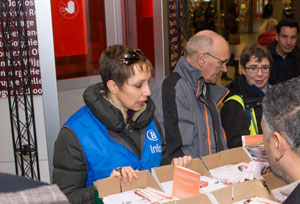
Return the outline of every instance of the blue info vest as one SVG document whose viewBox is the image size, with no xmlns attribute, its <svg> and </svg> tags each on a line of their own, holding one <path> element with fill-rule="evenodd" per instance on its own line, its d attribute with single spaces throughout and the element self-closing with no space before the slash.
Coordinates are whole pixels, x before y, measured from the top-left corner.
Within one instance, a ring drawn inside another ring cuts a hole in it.
<svg viewBox="0 0 300 204">
<path fill-rule="evenodd" d="M 70 118 L 64 125 L 69 127 L 74 131 L 78 138 L 84 153 L 85 158 L 88 166 L 88 174 L 86 186 L 92 185 L 94 181 L 107 177 L 109 177 L 113 170 L 118 167 L 130 166 L 136 170 L 151 170 L 151 168 L 160 166 L 162 157 L 161 139 L 155 124 L 153 120 L 146 128 L 145 137 L 141 160 L 140 160 L 138 156 L 131 151 L 126 147 L 116 142 L 108 136 L 107 128 L 93 115 L 87 106 L 84 106 L 73 115 Z"/>
</svg>

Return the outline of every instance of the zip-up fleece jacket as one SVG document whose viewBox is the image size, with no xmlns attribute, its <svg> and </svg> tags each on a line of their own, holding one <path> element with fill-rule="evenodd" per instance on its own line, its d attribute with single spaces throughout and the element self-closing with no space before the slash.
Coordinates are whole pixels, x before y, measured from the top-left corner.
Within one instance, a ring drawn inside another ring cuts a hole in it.
<svg viewBox="0 0 300 204">
<path fill-rule="evenodd" d="M 132 166 L 133 169 L 150 169 L 161 165 L 162 159 L 162 154 L 167 155 L 161 142 L 161 138 L 153 120 L 154 117 L 155 105 L 149 96 L 147 102 L 145 109 L 139 112 L 135 112 L 130 121 L 125 124 L 123 116 L 120 110 L 111 104 L 104 96 L 101 84 L 96 84 L 87 88 L 84 94 L 84 100 L 86 105 L 74 114 L 65 124 L 61 130 L 55 144 L 53 164 L 54 165 L 53 178 L 53 183 L 57 184 L 60 188 L 67 196 L 71 203 L 94 203 L 93 192 L 93 182 L 104 177 L 108 177 L 115 168 L 126 166 Z"/>
<path fill-rule="evenodd" d="M 159 84 L 154 89 L 151 96 L 156 106 L 155 115 L 166 140 L 167 150 L 170 157 L 173 158 L 185 155 L 190 155 L 194 158 L 205 156 L 227 148 L 226 143 L 226 137 L 221 125 L 220 114 L 216 106 L 221 103 L 223 99 L 229 92 L 227 88 L 205 83 L 204 79 L 200 70 L 190 65 L 183 56 L 181 57 L 172 73 Z"/>
</svg>

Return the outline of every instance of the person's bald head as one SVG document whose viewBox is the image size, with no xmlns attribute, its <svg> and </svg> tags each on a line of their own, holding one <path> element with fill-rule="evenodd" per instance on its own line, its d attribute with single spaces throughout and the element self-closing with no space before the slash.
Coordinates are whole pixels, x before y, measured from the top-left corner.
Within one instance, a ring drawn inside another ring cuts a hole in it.
<svg viewBox="0 0 300 204">
<path fill-rule="evenodd" d="M 200 52 L 214 52 L 215 49 L 219 47 L 220 48 L 221 47 L 225 49 L 225 53 L 227 51 L 226 48 L 227 48 L 229 52 L 229 48 L 228 45 L 226 41 L 222 36 L 215 32 L 210 30 L 204 30 L 197 33 L 193 36 L 191 37 L 187 43 L 186 50 L 187 55 L 186 55 L 188 58 L 192 58 Z"/>
<path fill-rule="evenodd" d="M 226 64 L 229 58 L 229 48 L 228 44 L 224 38 L 220 35 L 215 32 L 209 30 L 205 30 L 197 33 L 192 37 L 190 39 L 187 44 L 186 49 L 186 58 L 189 63 L 193 66 L 201 71 L 206 82 L 209 83 L 216 83 L 217 77 L 222 71 L 225 72 L 227 71 Z"/>
</svg>

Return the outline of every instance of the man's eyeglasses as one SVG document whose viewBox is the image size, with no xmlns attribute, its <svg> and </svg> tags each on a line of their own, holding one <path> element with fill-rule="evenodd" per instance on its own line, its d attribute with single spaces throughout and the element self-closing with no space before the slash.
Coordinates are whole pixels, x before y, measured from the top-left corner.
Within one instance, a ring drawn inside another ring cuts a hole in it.
<svg viewBox="0 0 300 204">
<path fill-rule="evenodd" d="M 138 50 L 133 50 L 129 51 L 123 55 L 123 57 L 121 59 L 121 63 L 125 64 L 126 65 L 130 65 L 138 61 L 139 61 L 139 57 L 138 53 L 139 54 L 144 56 L 143 52 L 141 50 L 137 49 Z"/>
<path fill-rule="evenodd" d="M 260 67 L 256 66 L 252 66 L 248 67 L 244 67 L 251 73 L 257 73 L 260 68 L 262 72 L 265 73 L 269 73 L 270 71 L 270 66 L 264 66 Z"/>
<path fill-rule="evenodd" d="M 204 53 L 207 54 L 209 56 L 210 56 L 218 60 L 221 66 L 222 66 L 228 63 L 228 60 L 222 60 L 219 58 L 209 53 Z"/>
</svg>

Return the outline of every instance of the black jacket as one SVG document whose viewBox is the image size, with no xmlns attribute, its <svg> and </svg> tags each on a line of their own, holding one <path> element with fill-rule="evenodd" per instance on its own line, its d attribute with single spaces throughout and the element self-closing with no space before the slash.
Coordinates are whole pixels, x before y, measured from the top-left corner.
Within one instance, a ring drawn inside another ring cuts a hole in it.
<svg viewBox="0 0 300 204">
<path fill-rule="evenodd" d="M 300 50 L 296 45 L 293 51 L 287 55 L 286 59 L 284 59 L 279 55 L 277 53 L 275 49 L 277 44 L 277 41 L 273 41 L 268 47 L 272 55 L 273 59 L 273 64 L 271 70 L 269 82 L 272 85 L 285 81 L 298 76 L 300 75 Z M 283 75 L 278 74 L 279 67 L 282 61 L 284 61 L 285 67 L 284 65 L 284 69 L 288 71 L 289 70 L 295 69 L 293 74 L 289 74 L 289 76 L 287 77 L 281 76 Z M 290 60 L 290 57 L 294 57 L 292 58 L 296 59 L 296 64 L 292 63 L 289 63 L 291 67 L 285 65 L 288 63 L 288 57 Z"/>
<path fill-rule="evenodd" d="M 241 136 L 250 134 L 249 127 L 249 120 L 243 108 L 240 103 L 234 100 L 229 100 L 223 104 L 221 111 L 221 115 L 222 125 L 225 131 L 227 139 L 227 144 L 228 148 L 232 148 L 242 146 Z M 241 75 L 233 80 L 228 86 L 230 92 L 224 101 L 231 96 L 236 95 L 242 96 L 245 106 L 249 108 L 252 107 L 254 108 L 258 129 L 259 134 L 263 133 L 262 132 L 260 123 L 262 116 L 262 108 L 261 104 L 263 96 L 263 93 L 261 93 L 257 90 L 249 86 L 244 75 Z"/>
<path fill-rule="evenodd" d="M 55 145 L 53 163 L 54 167 L 53 174 L 53 183 L 57 184 L 60 188 L 67 196 L 71 203 L 86 203 L 84 204 L 94 203 L 93 185 L 85 187 L 88 171 L 85 156 L 78 139 L 74 132 L 69 127 L 63 127 L 60 132 L 56 141 Z M 107 127 L 109 136 L 117 142 L 125 146 L 140 157 L 141 152 L 140 143 L 140 137 L 144 136 L 144 128 L 152 121 L 154 116 L 155 106 L 150 97 L 148 99 L 146 109 L 137 114 L 139 114 L 136 119 L 132 119 L 126 125 L 124 121 L 123 115 L 119 109 L 114 106 L 104 97 L 102 85 L 98 84 L 94 84 L 86 89 L 83 96 L 86 104 L 97 119 L 98 119 Z M 166 150 L 163 138 L 162 136 L 163 165 L 169 163 L 169 159 Z"/>
<path fill-rule="evenodd" d="M 298 184 L 296 188 L 294 190 L 283 203 L 284 204 L 293 204 L 300 203 L 300 184 Z"/>
</svg>

